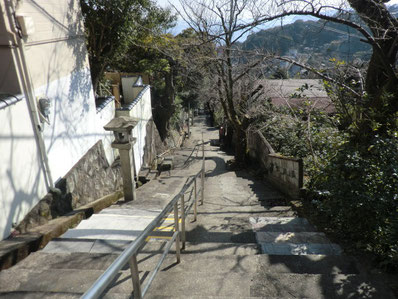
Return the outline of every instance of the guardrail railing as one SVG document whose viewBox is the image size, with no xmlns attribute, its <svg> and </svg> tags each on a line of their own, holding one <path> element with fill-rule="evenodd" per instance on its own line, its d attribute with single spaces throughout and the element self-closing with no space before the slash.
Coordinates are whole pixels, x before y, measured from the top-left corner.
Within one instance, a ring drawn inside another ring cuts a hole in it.
<svg viewBox="0 0 398 299">
<path fill-rule="evenodd" d="M 186 183 L 181 190 L 166 206 L 160 213 L 141 233 L 115 260 L 87 291 L 83 294 L 81 298 L 86 299 L 99 298 L 104 291 L 109 287 L 120 270 L 127 264 L 129 264 L 131 273 L 133 288 L 133 294 L 135 299 L 140 299 L 144 297 L 172 246 L 175 242 L 177 263 L 181 262 L 180 251 L 185 248 L 185 219 L 193 205 L 194 208 L 194 221 L 197 221 L 197 205 L 199 191 L 201 196 L 200 202 L 203 206 L 204 197 L 205 161 L 205 155 L 203 137 L 202 132 L 202 165 L 201 170 Z M 139 272 L 137 260 L 137 255 L 146 243 L 146 240 L 150 235 L 167 217 L 172 210 L 174 213 L 174 232 L 171 238 L 167 243 L 162 255 L 154 269 L 144 285 L 140 285 Z M 194 192 L 193 201 L 185 203 L 185 193 L 193 185 Z M 198 191 L 197 180 L 200 176 L 201 182 L 201 187 Z M 179 221 L 181 218 L 181 230 L 179 227 Z M 178 204 L 180 200 L 180 217 L 179 210 Z"/>
</svg>

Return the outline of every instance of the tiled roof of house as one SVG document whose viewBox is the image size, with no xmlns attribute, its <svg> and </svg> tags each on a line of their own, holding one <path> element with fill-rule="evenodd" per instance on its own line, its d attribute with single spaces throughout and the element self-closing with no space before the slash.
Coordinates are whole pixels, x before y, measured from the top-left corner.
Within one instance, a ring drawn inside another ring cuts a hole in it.
<svg viewBox="0 0 398 299">
<path fill-rule="evenodd" d="M 303 108 L 308 109 L 309 107 L 321 110 L 327 113 L 333 113 L 335 110 L 334 104 L 328 96 L 321 80 L 313 79 L 279 79 L 277 80 L 263 80 L 259 83 L 263 85 L 265 96 L 271 99 L 272 103 L 276 106 L 289 106 L 297 108 Z M 307 87 L 300 91 L 299 89 L 303 87 Z"/>
</svg>

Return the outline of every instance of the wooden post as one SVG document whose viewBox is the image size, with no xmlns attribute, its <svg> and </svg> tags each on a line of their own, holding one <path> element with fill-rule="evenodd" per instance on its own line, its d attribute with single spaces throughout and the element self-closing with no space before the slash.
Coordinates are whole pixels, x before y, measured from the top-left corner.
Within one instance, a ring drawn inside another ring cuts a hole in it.
<svg viewBox="0 0 398 299">
<path fill-rule="evenodd" d="M 120 96 L 120 89 L 119 84 L 112 84 L 112 93 L 115 98 L 115 106 L 116 108 L 120 108 L 121 107 Z"/>
</svg>

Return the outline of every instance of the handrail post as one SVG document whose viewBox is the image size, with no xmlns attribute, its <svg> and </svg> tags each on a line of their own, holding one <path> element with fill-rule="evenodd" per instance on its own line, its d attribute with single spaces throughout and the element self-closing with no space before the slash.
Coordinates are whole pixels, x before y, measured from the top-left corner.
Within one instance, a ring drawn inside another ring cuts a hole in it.
<svg viewBox="0 0 398 299">
<path fill-rule="evenodd" d="M 194 221 L 197 221 L 197 178 L 195 175 L 194 184 Z"/>
<path fill-rule="evenodd" d="M 203 160 L 205 155 L 204 150 L 204 145 L 203 132 L 202 133 L 202 154 Z"/>
<path fill-rule="evenodd" d="M 177 200 L 174 205 L 174 215 L 175 227 L 175 231 L 178 233 L 176 239 L 175 243 L 176 249 L 176 253 L 177 263 L 180 263 L 181 258 L 180 257 L 180 239 L 179 226 L 178 211 Z"/>
<path fill-rule="evenodd" d="M 203 205 L 204 201 L 204 188 L 205 170 L 205 153 L 204 148 L 203 131 L 202 134 L 202 166 L 201 183 L 201 205 Z"/>
<path fill-rule="evenodd" d="M 130 268 L 133 285 L 133 290 L 134 298 L 141 299 L 142 299 L 142 295 L 140 282 L 139 277 L 138 267 L 136 254 L 133 254 L 129 261 Z"/>
<path fill-rule="evenodd" d="M 204 169 L 202 169 L 201 178 L 201 205 L 205 204 L 204 203 L 204 175 L 205 177 L 204 173 Z"/>
<path fill-rule="evenodd" d="M 179 200 L 181 200 L 181 205 L 182 223 L 184 231 L 184 244 L 185 242 L 185 218 L 186 214 L 185 207 L 185 192 L 194 185 L 195 192 L 194 205 L 195 221 L 197 217 L 197 206 L 199 186 L 197 180 L 201 175 L 203 185 L 204 183 L 205 172 L 204 166 L 189 182 L 185 184 L 181 191 L 176 195 L 138 236 L 112 263 L 108 268 L 83 295 L 81 298 L 89 299 L 94 298 L 99 298 L 109 285 L 112 283 L 119 272 L 126 264 L 130 265 L 131 277 L 133 285 L 133 292 L 134 298 L 143 298 L 147 292 L 156 274 L 160 269 L 163 262 L 170 250 L 171 247 L 175 241 L 177 263 L 181 263 L 181 234 L 179 222 Z M 172 238 L 168 243 L 164 252 L 160 260 L 146 283 L 141 286 L 140 282 L 137 258 L 137 253 L 145 242 L 147 238 L 153 231 L 157 227 L 164 221 L 174 208 L 174 232 Z M 193 204 L 188 199 L 187 211 L 189 212 Z M 202 195 L 202 204 L 203 202 L 203 193 Z M 205 161 L 203 156 L 203 163 Z M 202 184 L 202 190 L 204 189 Z"/>
<path fill-rule="evenodd" d="M 182 250 L 185 249 L 186 236 L 185 233 L 185 201 L 184 194 L 182 194 L 181 197 L 181 208 L 180 206 L 181 214 L 181 234 L 182 246 L 181 248 Z"/>
</svg>

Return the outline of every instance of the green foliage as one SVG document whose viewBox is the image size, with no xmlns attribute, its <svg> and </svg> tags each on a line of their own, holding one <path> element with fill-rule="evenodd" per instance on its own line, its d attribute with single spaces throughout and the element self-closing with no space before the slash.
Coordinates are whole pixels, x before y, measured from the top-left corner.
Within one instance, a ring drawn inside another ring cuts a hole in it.
<svg viewBox="0 0 398 299">
<path fill-rule="evenodd" d="M 338 130 L 335 125 L 335 118 L 330 117 L 322 111 L 312 109 L 312 102 L 303 98 L 303 104 L 301 108 L 275 107 L 271 104 L 266 104 L 266 109 L 263 115 L 262 132 L 265 137 L 270 143 L 275 151 L 284 155 L 303 159 L 306 175 L 310 175 L 310 173 L 313 169 L 317 169 L 319 163 L 322 163 L 323 157 L 327 156 L 329 152 L 334 150 L 335 145 L 342 141 L 343 135 Z M 299 98 L 303 90 L 299 90 L 294 95 L 295 98 Z M 303 86 L 304 90 L 309 87 Z"/>
<path fill-rule="evenodd" d="M 179 111 L 175 111 L 181 105 L 187 108 L 189 103 L 192 109 L 197 106 L 197 101 L 199 93 L 199 87 L 202 80 L 202 75 L 200 71 L 200 65 L 203 64 L 201 56 L 207 48 L 203 46 L 198 46 L 199 43 L 195 31 L 188 29 L 176 36 L 172 36 L 171 34 L 149 35 L 139 41 L 139 46 L 133 43 L 122 62 L 118 64 L 118 69 L 125 72 L 133 71 L 147 73 L 150 77 L 152 93 L 153 117 L 162 139 L 167 137 L 169 127 L 177 123 L 171 118 Z"/>
<path fill-rule="evenodd" d="M 308 186 L 314 193 L 312 203 L 320 216 L 328 220 L 328 225 L 339 232 L 341 236 L 359 248 L 373 253 L 387 264 L 398 266 L 398 196 L 397 192 L 398 182 L 398 138 L 394 136 L 384 137 L 376 136 L 368 147 L 355 146 L 347 140 L 336 147 L 334 151 L 330 151 L 316 172 L 312 172 Z"/>
<path fill-rule="evenodd" d="M 213 114 L 214 122 L 214 126 L 217 127 L 223 125 L 224 125 L 225 118 L 224 113 L 221 107 L 219 107 L 219 109 L 214 110 Z"/>
<path fill-rule="evenodd" d="M 379 134 L 381 126 L 377 125 L 377 117 L 369 112 L 366 116 L 373 120 L 374 126 L 371 134 L 366 133 L 366 139 L 357 140 L 358 127 L 354 125 L 346 127 L 343 131 L 338 129 L 341 114 L 331 117 L 321 112 L 309 110 L 310 103 L 301 109 L 285 108 L 277 108 L 267 103 L 262 132 L 266 138 L 276 150 L 284 155 L 303 158 L 306 180 L 306 186 L 310 195 L 308 199 L 311 213 L 321 221 L 321 225 L 350 247 L 371 253 L 386 267 L 398 268 L 398 132 L 394 130 L 396 119 L 387 120 L 390 125 L 387 133 Z"/>
<path fill-rule="evenodd" d="M 177 130 L 181 129 L 183 126 L 184 120 L 182 119 L 183 111 L 182 103 L 182 99 L 177 96 L 174 101 L 174 112 L 170 119 L 170 127 Z"/>
<path fill-rule="evenodd" d="M 141 40 L 147 36 L 168 28 L 172 25 L 175 18 L 170 11 L 157 7 L 154 1 L 148 0 L 80 0 L 83 16 L 87 38 L 87 45 L 94 88 L 96 87 L 106 68 L 113 68 L 124 59 L 127 51 L 133 43 L 137 44 Z"/>
</svg>

